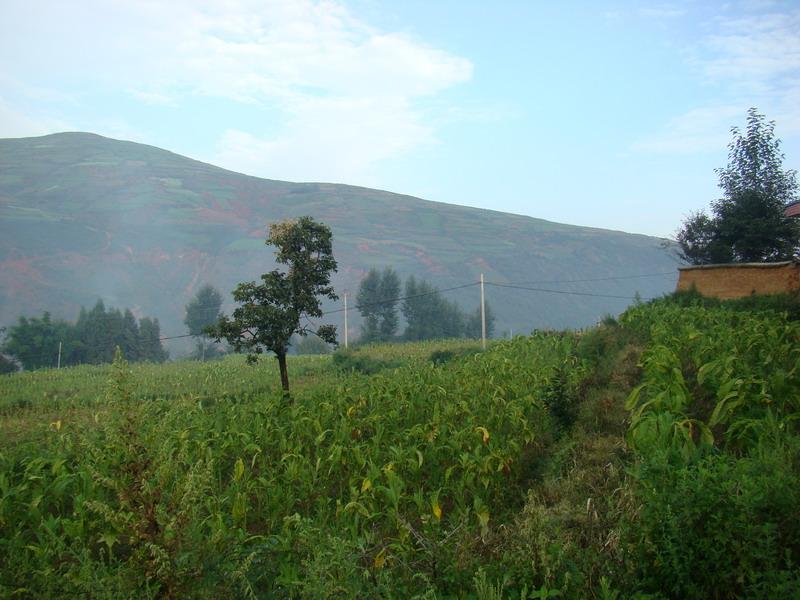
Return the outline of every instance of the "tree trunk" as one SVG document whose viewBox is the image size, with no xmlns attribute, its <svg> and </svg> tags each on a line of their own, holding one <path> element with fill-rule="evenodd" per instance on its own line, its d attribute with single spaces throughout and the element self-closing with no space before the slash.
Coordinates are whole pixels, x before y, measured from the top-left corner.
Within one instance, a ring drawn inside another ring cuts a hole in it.
<svg viewBox="0 0 800 600">
<path fill-rule="evenodd" d="M 277 353 L 277 357 L 279 364 L 280 374 L 282 387 L 284 392 L 287 393 L 289 392 L 289 384 L 287 364 L 286 355 L 286 351 L 281 353 Z"/>
</svg>

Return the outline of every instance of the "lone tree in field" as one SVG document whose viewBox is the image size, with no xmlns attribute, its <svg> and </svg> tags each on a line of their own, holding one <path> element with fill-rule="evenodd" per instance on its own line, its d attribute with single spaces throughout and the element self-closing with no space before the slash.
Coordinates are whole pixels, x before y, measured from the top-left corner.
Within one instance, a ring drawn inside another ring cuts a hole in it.
<svg viewBox="0 0 800 600">
<path fill-rule="evenodd" d="M 796 171 L 782 169 L 783 154 L 780 150 L 780 140 L 774 137 L 774 122 L 766 122 L 754 107 L 748 111 L 747 128 L 743 134 L 737 127 L 732 128 L 733 139 L 729 146 L 729 160 L 726 168 L 716 170 L 724 197 L 712 203 L 712 217 L 701 211 L 690 215 L 677 234 L 678 254 L 691 265 L 736 262 L 767 262 L 791 259 L 800 248 L 800 223 L 784 216 L 785 205 L 797 199 Z"/>
<path fill-rule="evenodd" d="M 248 362 L 253 363 L 264 350 L 273 352 L 278 359 L 282 387 L 285 392 L 290 391 L 286 358 L 292 334 L 305 336 L 312 332 L 324 341 L 332 344 L 336 344 L 336 327 L 324 324 L 313 331 L 306 317 L 321 317 L 320 296 L 334 300 L 338 299 L 330 282 L 331 273 L 336 271 L 337 265 L 332 253 L 332 234 L 328 227 L 307 216 L 270 225 L 266 244 L 276 246 L 276 262 L 287 267 L 287 271 L 274 270 L 261 276 L 261 283 L 249 282 L 239 284 L 233 292 L 233 298 L 242 305 L 235 309 L 231 318 L 222 315 L 217 324 L 206 329 L 207 333 L 218 341 L 225 338 L 237 351 L 248 350 Z"/>
</svg>

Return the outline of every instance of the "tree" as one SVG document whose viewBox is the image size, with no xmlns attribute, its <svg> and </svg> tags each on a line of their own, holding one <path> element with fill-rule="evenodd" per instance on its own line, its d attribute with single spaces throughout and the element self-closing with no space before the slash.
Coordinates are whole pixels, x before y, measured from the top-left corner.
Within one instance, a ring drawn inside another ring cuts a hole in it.
<svg viewBox="0 0 800 600">
<path fill-rule="evenodd" d="M 410 341 L 462 337 L 464 333 L 465 317 L 457 303 L 443 299 L 438 289 L 428 282 L 410 276 L 406 281 L 405 296 L 401 310 L 407 322 L 404 338 Z"/>
<path fill-rule="evenodd" d="M 225 339 L 238 351 L 248 350 L 248 362 L 255 362 L 259 354 L 266 350 L 273 352 L 278 360 L 282 387 L 285 393 L 290 390 L 286 357 L 292 335 L 296 333 L 302 337 L 313 331 L 307 319 L 323 317 L 319 296 L 334 300 L 338 299 L 330 282 L 331 273 L 336 271 L 337 265 L 332 253 L 332 234 L 328 227 L 307 216 L 270 225 L 266 244 L 276 246 L 276 263 L 288 266 L 286 271 L 274 270 L 261 276 L 261 283 L 249 282 L 239 284 L 233 292 L 234 300 L 242 305 L 233 311 L 232 318 L 222 315 L 216 325 L 206 329 L 207 333 L 218 341 Z M 314 333 L 325 342 L 336 344 L 336 328 L 330 325 L 321 325 Z"/>
<path fill-rule="evenodd" d="M 54 320 L 46 311 L 41 318 L 31 318 L 21 317 L 16 325 L 10 327 L 0 351 L 9 355 L 26 369 L 54 367 L 58 364 L 58 350 L 61 345 L 61 366 L 75 365 L 85 363 L 99 364 L 110 361 L 114 353 L 109 344 L 114 344 L 133 360 L 165 361 L 168 355 L 161 345 L 158 321 L 144 318 L 138 324 L 132 312 L 128 308 L 123 312 L 117 309 L 106 310 L 99 300 L 94 309 L 88 312 L 82 306 L 76 324 L 58 319 Z"/>
<path fill-rule="evenodd" d="M 161 341 L 160 326 L 157 318 L 152 319 L 145 317 L 139 321 L 139 330 L 140 334 L 138 355 L 140 360 L 158 363 L 163 362 L 168 358 L 168 352 L 164 350 Z"/>
<path fill-rule="evenodd" d="M 197 357 L 203 360 L 214 353 L 215 346 L 211 345 L 205 330 L 208 326 L 213 326 L 220 318 L 223 299 L 221 293 L 209 283 L 200 288 L 194 298 L 186 305 L 184 323 L 187 327 L 190 335 L 194 336 L 197 347 L 196 351 Z"/>
<path fill-rule="evenodd" d="M 103 301 L 99 298 L 97 303 L 86 315 L 84 326 L 84 339 L 86 346 L 86 362 L 90 364 L 100 364 L 111 360 L 111 356 L 108 356 L 108 352 L 113 350 L 106 341 L 106 329 L 107 315 Z"/>
<path fill-rule="evenodd" d="M 391 267 L 387 267 L 382 274 L 379 288 L 382 301 L 379 306 L 380 326 L 380 337 L 381 341 L 389 341 L 396 335 L 398 327 L 397 305 L 400 292 L 400 280 L 398 275 Z"/>
<path fill-rule="evenodd" d="M 0 375 L 5 374 L 16 372 L 18 368 L 17 364 L 9 357 L 2 353 L 0 353 Z"/>
<path fill-rule="evenodd" d="M 480 306 L 468 317 L 465 327 L 465 333 L 466 337 L 479 340 L 482 336 L 482 327 Z M 492 338 L 495 328 L 495 315 L 488 302 L 484 305 L 486 328 L 486 338 Z"/>
<path fill-rule="evenodd" d="M 784 217 L 785 206 L 797 198 L 796 171 L 782 169 L 783 154 L 780 150 L 780 140 L 774 137 L 774 122 L 766 122 L 763 115 L 753 108 L 748 111 L 747 130 L 743 133 L 736 127 L 731 128 L 733 139 L 729 146 L 728 166 L 716 170 L 724 197 L 713 202 L 711 218 L 702 211 L 689 216 L 676 236 L 679 256 L 691 264 L 703 264 L 729 262 L 766 262 L 792 259 L 800 247 L 800 222 Z"/>
<path fill-rule="evenodd" d="M 126 308 L 123 314 L 122 323 L 122 343 L 118 347 L 122 348 L 127 360 L 133 362 L 139 360 L 140 343 L 140 336 L 139 327 L 135 317 L 130 309 Z"/>
<path fill-rule="evenodd" d="M 333 351 L 331 347 L 328 343 L 313 335 L 309 335 L 304 337 L 295 336 L 292 341 L 290 349 L 294 353 L 298 355 L 320 355 L 329 354 Z"/>
<path fill-rule="evenodd" d="M 403 304 L 401 310 L 406 321 L 406 328 L 404 334 L 404 338 L 409 341 L 416 341 L 428 339 L 435 324 L 435 318 L 432 319 L 431 307 L 439 302 L 439 292 L 429 284 L 422 280 L 418 282 L 413 275 L 406 280 Z"/>
<path fill-rule="evenodd" d="M 62 344 L 62 357 L 66 358 L 70 351 L 72 337 L 72 325 L 62 320 L 53 320 L 49 312 L 45 312 L 41 318 L 35 317 L 30 318 L 20 317 L 17 324 L 9 328 L 2 350 L 17 359 L 26 370 L 38 368 L 57 367 L 59 342 Z"/>
<path fill-rule="evenodd" d="M 400 281 L 398 276 L 392 268 L 388 267 L 381 272 L 376 269 L 371 269 L 362 281 L 356 299 L 356 305 L 364 320 L 362 327 L 361 341 L 365 342 L 380 341 L 388 341 L 394 337 L 398 327 L 397 304 L 400 291 Z"/>
<path fill-rule="evenodd" d="M 356 306 L 364 320 L 362 324 L 361 341 L 365 343 L 376 341 L 379 337 L 379 321 L 380 281 L 381 277 L 378 269 L 370 269 L 366 276 L 361 281 L 356 298 Z"/>
<path fill-rule="evenodd" d="M 10 357 L 4 354 L 0 350 L 0 375 L 10 373 L 16 372 L 18 370 L 18 366 L 14 360 Z M 4 337 L 6 333 L 6 327 L 0 327 L 0 337 Z M 0 344 L 0 348 L 2 348 L 4 344 Z"/>
</svg>

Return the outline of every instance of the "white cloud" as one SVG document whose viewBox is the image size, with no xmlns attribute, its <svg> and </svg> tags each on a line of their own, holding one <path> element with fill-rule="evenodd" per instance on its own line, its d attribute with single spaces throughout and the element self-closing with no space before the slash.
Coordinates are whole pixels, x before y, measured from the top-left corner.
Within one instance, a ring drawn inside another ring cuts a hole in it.
<svg viewBox="0 0 800 600">
<path fill-rule="evenodd" d="M 177 100 L 173 97 L 169 95 L 152 91 L 145 91 L 133 89 L 129 93 L 134 97 L 140 100 L 146 104 L 175 107 L 178 106 Z"/>
<path fill-rule="evenodd" d="M 375 185 L 368 167 L 374 163 L 406 151 L 422 143 L 434 142 L 432 129 L 425 127 L 403 99 L 372 98 L 356 99 L 331 99 L 303 98 L 292 107 L 292 115 L 283 133 L 271 138 L 261 138 L 242 131 L 228 129 L 221 139 L 218 154 L 210 161 L 221 166 L 267 177 L 280 173 L 281 178 L 298 181 L 357 182 L 363 185 Z"/>
<path fill-rule="evenodd" d="M 683 8 L 668 4 L 666 5 L 659 5 L 648 7 L 643 7 L 638 10 L 639 15 L 647 18 L 658 19 L 672 19 L 686 15 L 686 10 Z"/>
<path fill-rule="evenodd" d="M 708 37 L 704 43 L 712 58 L 701 61 L 705 72 L 712 80 L 743 84 L 758 91 L 773 87 L 778 84 L 781 77 L 800 73 L 800 11 L 786 13 L 774 13 L 719 19 L 720 31 Z"/>
<path fill-rule="evenodd" d="M 639 151 L 662 153 L 690 153 L 716 151 L 726 146 L 730 138 L 730 127 L 737 123 L 742 124 L 748 107 L 755 106 L 771 120 L 775 119 L 781 136 L 800 134 L 800 10 L 755 14 L 745 11 L 734 17 L 728 16 L 718 17 L 712 20 L 713 32 L 703 37 L 692 51 L 694 55 L 691 62 L 715 93 L 716 98 L 706 102 L 704 106 L 691 109 L 670 120 L 663 129 L 635 143 L 632 148 Z M 756 8 L 773 10 L 774 6 L 769 5 Z"/>
<path fill-rule="evenodd" d="M 235 111 L 238 102 L 263 110 L 264 120 L 281 133 L 266 139 L 255 124 L 253 130 L 221 133 L 218 158 L 230 167 L 274 177 L 288 177 L 274 166 L 283 164 L 301 179 L 318 179 L 338 172 L 337 181 L 354 173 L 368 174 L 372 163 L 433 139 L 432 126 L 417 103 L 472 78 L 471 61 L 401 33 L 378 30 L 352 15 L 343 4 L 332 0 L 173 0 L 170 4 L 153 0 L 131 0 L 111 3 L 97 0 L 76 3 L 32 1 L 28 4 L 12 3 L 4 25 L 0 23 L 0 71 L 6 69 L 20 79 L 33 72 L 90 89 L 127 90 L 131 97 L 145 104 L 186 107 L 200 95 L 232 102 L 226 110 Z M 255 144 L 265 152 L 263 161 L 245 160 L 241 149 Z M 217 114 L 212 120 L 224 132 L 225 114 Z"/>
</svg>

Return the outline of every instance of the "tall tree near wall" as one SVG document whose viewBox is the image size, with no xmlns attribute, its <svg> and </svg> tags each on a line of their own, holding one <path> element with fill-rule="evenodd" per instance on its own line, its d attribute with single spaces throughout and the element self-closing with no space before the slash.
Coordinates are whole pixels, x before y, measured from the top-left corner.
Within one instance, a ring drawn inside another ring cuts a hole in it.
<svg viewBox="0 0 800 600">
<path fill-rule="evenodd" d="M 728 166 L 716 170 L 724 196 L 711 204 L 712 217 L 701 211 L 689 216 L 677 234 L 678 254 L 690 264 L 703 264 L 737 262 L 771 262 L 791 259 L 800 249 L 800 222 L 784 217 L 785 205 L 797 199 L 798 189 L 795 170 L 784 170 L 782 166 L 784 156 L 780 149 L 781 142 L 774 134 L 774 122 L 768 122 L 754 107 L 748 111 L 747 127 L 745 132 L 732 128 L 733 139 L 729 146 Z"/>
</svg>

